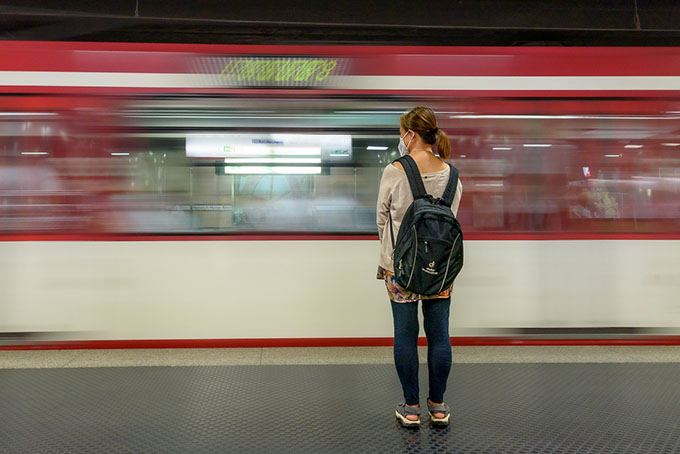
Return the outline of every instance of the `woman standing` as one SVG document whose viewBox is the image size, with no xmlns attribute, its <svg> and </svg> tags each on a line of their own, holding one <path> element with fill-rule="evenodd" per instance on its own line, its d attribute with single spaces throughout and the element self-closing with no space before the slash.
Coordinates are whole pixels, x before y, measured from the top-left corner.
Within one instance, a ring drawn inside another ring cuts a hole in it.
<svg viewBox="0 0 680 454">
<path fill-rule="evenodd" d="M 427 403 L 431 421 L 435 425 L 449 425 L 450 409 L 444 402 L 444 394 L 451 365 L 451 349 L 449 333 L 449 312 L 452 287 L 432 296 L 426 296 L 413 293 L 398 285 L 394 276 L 393 253 L 393 241 L 398 237 L 399 227 L 406 211 L 413 201 L 413 197 L 406 174 L 400 163 L 396 162 L 385 167 L 380 185 L 377 207 L 377 222 L 381 243 L 381 249 L 378 278 L 385 281 L 392 308 L 394 324 L 394 358 L 397 371 L 404 393 L 405 403 L 398 405 L 395 412 L 397 418 L 403 426 L 416 427 L 420 426 L 420 416 L 418 370 L 419 365 L 417 346 L 419 329 L 418 312 L 418 301 L 422 301 L 424 327 L 428 343 L 427 359 L 429 378 L 429 392 Z M 435 197 L 442 197 L 449 180 L 450 168 L 444 161 L 450 156 L 450 144 L 447 135 L 438 128 L 434 112 L 429 107 L 416 107 L 400 117 L 400 136 L 399 151 L 402 156 L 409 154 L 417 164 L 427 193 Z M 462 185 L 459 180 L 451 209 L 457 215 L 462 192 Z M 394 238 L 391 237 L 390 217 Z M 436 151 L 432 149 L 436 143 Z"/>
</svg>

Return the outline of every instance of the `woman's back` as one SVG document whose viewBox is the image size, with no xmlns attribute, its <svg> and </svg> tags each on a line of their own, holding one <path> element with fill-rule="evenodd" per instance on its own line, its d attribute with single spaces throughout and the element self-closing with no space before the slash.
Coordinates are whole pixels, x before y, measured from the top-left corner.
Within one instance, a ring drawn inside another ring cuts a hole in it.
<svg viewBox="0 0 680 454">
<path fill-rule="evenodd" d="M 381 181 L 377 204 L 377 222 L 380 239 L 388 239 L 381 242 L 381 249 L 379 266 L 393 273 L 394 268 L 392 260 L 393 248 L 392 240 L 397 238 L 401 225 L 402 220 L 408 208 L 414 202 L 409 182 L 401 163 L 395 162 L 386 166 Z M 450 172 L 448 165 L 436 157 L 432 156 L 434 160 L 415 160 L 418 167 L 426 192 L 437 198 L 442 196 L 448 184 Z M 454 198 L 451 208 L 454 216 L 457 214 L 463 190 L 462 182 L 458 180 Z"/>
<path fill-rule="evenodd" d="M 414 150 L 410 155 L 415 161 L 421 174 L 439 172 L 445 170 L 447 167 L 446 163 L 432 153 L 426 150 Z M 395 166 L 401 170 L 404 170 L 401 164 L 397 162 Z"/>
</svg>

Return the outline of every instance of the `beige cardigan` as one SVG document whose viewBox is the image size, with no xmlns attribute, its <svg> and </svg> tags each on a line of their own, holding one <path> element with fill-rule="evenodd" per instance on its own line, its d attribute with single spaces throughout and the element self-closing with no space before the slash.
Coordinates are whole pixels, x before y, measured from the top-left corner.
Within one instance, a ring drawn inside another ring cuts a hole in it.
<svg viewBox="0 0 680 454">
<path fill-rule="evenodd" d="M 394 272 L 392 256 L 393 252 L 392 242 L 390 236 L 390 225 L 387 213 L 391 213 L 395 242 L 398 235 L 400 225 L 407 208 L 413 203 L 413 198 L 406 173 L 390 163 L 384 170 L 381 180 L 377 204 L 377 223 L 381 246 L 379 265 L 386 270 Z M 450 171 L 449 165 L 445 170 L 422 174 L 423 182 L 427 193 L 437 197 L 442 196 L 448 182 Z M 452 205 L 452 212 L 457 215 L 463 189 L 462 184 L 459 179 L 457 188 Z"/>
</svg>

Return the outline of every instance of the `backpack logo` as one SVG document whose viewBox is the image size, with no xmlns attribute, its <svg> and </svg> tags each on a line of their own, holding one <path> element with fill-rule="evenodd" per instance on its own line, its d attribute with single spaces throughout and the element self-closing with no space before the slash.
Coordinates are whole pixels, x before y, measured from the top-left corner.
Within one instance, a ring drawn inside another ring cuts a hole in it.
<svg viewBox="0 0 680 454">
<path fill-rule="evenodd" d="M 437 275 L 438 273 L 435 268 L 434 270 L 435 263 L 435 261 L 433 261 L 429 263 L 427 268 L 421 268 L 421 270 L 429 274 L 433 275 Z"/>
</svg>

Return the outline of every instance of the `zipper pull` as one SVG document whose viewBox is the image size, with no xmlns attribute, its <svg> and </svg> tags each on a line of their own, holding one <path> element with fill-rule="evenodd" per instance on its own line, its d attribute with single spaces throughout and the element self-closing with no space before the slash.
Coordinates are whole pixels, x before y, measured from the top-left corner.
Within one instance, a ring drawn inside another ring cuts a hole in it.
<svg viewBox="0 0 680 454">
<path fill-rule="evenodd" d="M 399 268 L 401 271 L 402 267 L 402 261 L 400 258 L 399 264 Z"/>
<path fill-rule="evenodd" d="M 428 252 L 428 242 L 426 241 L 424 241 L 424 246 L 426 255 Z"/>
</svg>

